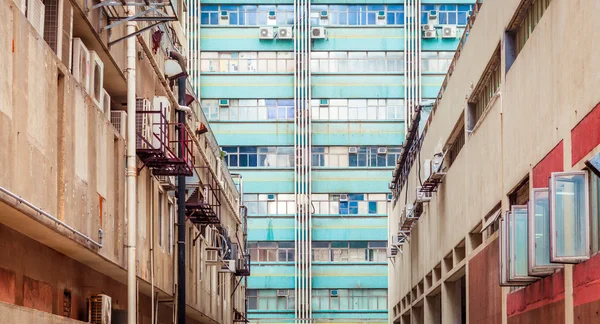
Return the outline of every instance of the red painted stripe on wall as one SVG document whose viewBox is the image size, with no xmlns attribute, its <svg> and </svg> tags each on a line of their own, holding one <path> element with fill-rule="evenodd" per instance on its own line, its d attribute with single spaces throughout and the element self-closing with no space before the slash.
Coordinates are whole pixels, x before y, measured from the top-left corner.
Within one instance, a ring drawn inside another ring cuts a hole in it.
<svg viewBox="0 0 600 324">
<path fill-rule="evenodd" d="M 562 271 L 559 272 L 538 281 L 512 293 L 508 294 L 507 299 L 507 313 L 508 317 L 515 316 L 564 299 L 564 276 Z"/>
<path fill-rule="evenodd" d="M 600 144 L 600 108 L 600 103 L 578 123 L 571 131 L 571 141 L 572 165 L 576 164 L 588 154 L 593 149 Z"/>
<path fill-rule="evenodd" d="M 532 172 L 532 182 L 533 188 L 544 188 L 548 187 L 548 180 L 552 172 L 560 172 L 564 170 L 563 162 L 564 156 L 564 147 L 562 139 L 537 165 L 533 167 Z"/>
<path fill-rule="evenodd" d="M 589 260 L 574 266 L 573 273 L 574 299 L 574 306 L 578 306 L 584 304 L 594 301 L 600 300 L 600 254 L 597 254 Z"/>
</svg>

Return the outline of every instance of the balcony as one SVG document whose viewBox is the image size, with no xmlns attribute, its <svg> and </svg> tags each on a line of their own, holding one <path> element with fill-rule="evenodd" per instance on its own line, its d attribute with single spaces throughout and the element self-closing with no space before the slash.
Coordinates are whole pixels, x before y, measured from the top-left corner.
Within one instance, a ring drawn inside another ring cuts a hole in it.
<svg viewBox="0 0 600 324">
<path fill-rule="evenodd" d="M 186 183 L 187 190 L 185 206 L 186 211 L 186 215 L 193 223 L 203 225 L 208 225 L 212 224 L 220 227 L 221 217 L 220 213 L 221 209 L 221 191 L 219 183 L 207 167 L 197 167 L 191 178 Z"/>
</svg>

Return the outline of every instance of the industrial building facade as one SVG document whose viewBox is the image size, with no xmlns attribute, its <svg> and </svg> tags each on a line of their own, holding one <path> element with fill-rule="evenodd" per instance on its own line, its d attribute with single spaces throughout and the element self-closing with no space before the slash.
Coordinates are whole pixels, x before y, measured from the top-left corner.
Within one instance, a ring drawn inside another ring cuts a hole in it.
<svg viewBox="0 0 600 324">
<path fill-rule="evenodd" d="M 248 255 L 245 251 L 245 218 L 234 179 L 220 160 L 219 147 L 203 115 L 195 115 L 199 104 L 190 82 L 182 83 L 186 64 L 172 59 L 187 56 L 188 41 L 187 6 L 183 1 L 110 2 L 67 0 L 0 0 L 0 7 L 0 197 L 0 323 L 175 323 L 187 318 L 187 323 L 222 323 L 245 322 L 245 278 L 249 273 Z M 186 259 L 185 268 L 178 266 L 182 256 Z M 186 304 L 177 303 L 183 295 Z"/>
<path fill-rule="evenodd" d="M 409 128 L 391 184 L 394 199 L 389 221 L 389 250 L 392 257 L 389 264 L 389 320 L 395 323 L 599 323 L 598 226 L 599 222 L 600 94 L 597 90 L 600 79 L 600 66 L 597 58 L 599 33 L 596 25 L 600 3 L 592 0 L 571 1 L 553 0 L 486 0 L 477 5 L 468 27 L 468 38 L 464 36 L 430 116 L 422 116 L 421 127 Z"/>
<path fill-rule="evenodd" d="M 248 314 L 251 321 L 260 323 L 323 322 L 386 323 L 388 319 L 387 260 L 387 219 L 390 202 L 389 177 L 398 159 L 405 132 L 406 100 L 431 102 L 437 95 L 472 9 L 473 1 L 337 1 L 208 0 L 199 2 L 191 24 L 197 24 L 195 37 L 191 37 L 190 48 L 196 61 L 191 72 L 194 87 L 200 95 L 202 108 L 221 146 L 225 162 L 233 173 L 243 177 L 243 203 L 248 212 L 248 245 L 252 266 L 247 288 Z"/>
</svg>

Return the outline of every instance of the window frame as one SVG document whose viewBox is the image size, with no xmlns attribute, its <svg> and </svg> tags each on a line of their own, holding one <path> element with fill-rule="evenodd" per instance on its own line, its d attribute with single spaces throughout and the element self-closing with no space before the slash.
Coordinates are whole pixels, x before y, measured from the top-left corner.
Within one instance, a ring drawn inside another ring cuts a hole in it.
<svg viewBox="0 0 600 324">
<path fill-rule="evenodd" d="M 550 177 L 549 184 L 550 219 L 550 247 L 550 262 L 555 263 L 575 264 L 590 259 L 590 219 L 591 215 L 590 204 L 590 194 L 589 173 L 584 170 L 582 171 L 552 172 Z M 584 176 L 584 198 L 584 218 L 583 216 L 585 233 L 584 234 L 584 240 L 585 254 L 578 256 L 557 256 L 557 237 L 556 208 L 554 196 L 556 191 L 556 178 L 564 176 Z"/>
<path fill-rule="evenodd" d="M 500 269 L 499 274 L 500 286 L 524 286 L 539 279 L 538 277 L 511 278 L 510 246 L 510 221 L 511 211 L 507 209 L 503 218 L 500 219 L 499 234 L 499 249 L 500 247 L 499 255 Z"/>
<path fill-rule="evenodd" d="M 547 188 L 532 188 L 530 196 L 528 214 L 528 272 L 530 276 L 545 276 L 553 274 L 556 269 L 562 268 L 562 265 L 551 264 L 547 265 L 538 265 L 536 262 L 536 251 L 537 247 L 536 238 L 536 207 L 537 203 L 536 198 L 537 194 L 541 194 L 545 193 L 548 201 L 548 218 L 550 217 L 549 212 L 550 214 L 549 189 Z M 550 253 L 550 245 L 549 241 L 550 233 L 549 227 L 546 234 L 545 232 L 544 235 L 548 235 L 548 253 Z"/>
</svg>

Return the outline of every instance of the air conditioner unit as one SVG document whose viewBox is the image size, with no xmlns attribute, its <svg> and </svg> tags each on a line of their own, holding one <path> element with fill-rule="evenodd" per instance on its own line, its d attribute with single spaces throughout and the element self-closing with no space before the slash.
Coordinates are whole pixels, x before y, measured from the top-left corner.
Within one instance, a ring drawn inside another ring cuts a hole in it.
<svg viewBox="0 0 600 324">
<path fill-rule="evenodd" d="M 416 190 L 416 198 L 417 202 L 422 202 L 420 203 L 429 202 L 432 198 L 433 192 L 421 192 L 421 187 L 417 187 Z"/>
<path fill-rule="evenodd" d="M 44 34 L 44 27 L 45 7 L 43 2 L 39 0 L 28 0 L 27 8 L 26 13 L 27 11 L 27 18 L 31 24 L 41 37 L 43 38 Z"/>
<path fill-rule="evenodd" d="M 268 18 L 271 19 L 276 19 L 276 12 L 274 11 L 269 11 L 268 14 Z"/>
<path fill-rule="evenodd" d="M 320 12 L 320 18 L 323 19 L 328 19 L 328 11 L 324 11 L 326 10 Z"/>
<path fill-rule="evenodd" d="M 175 190 L 176 186 L 175 176 L 170 176 L 158 175 L 156 177 L 160 184 L 163 188 L 164 189 L 168 191 Z"/>
<path fill-rule="evenodd" d="M 329 106 L 329 99 L 320 99 L 319 104 L 319 106 L 323 107 L 328 106 Z"/>
<path fill-rule="evenodd" d="M 219 20 L 218 24 L 221 25 L 229 25 L 230 20 L 229 13 L 228 11 L 224 10 L 222 11 L 220 11 Z"/>
<path fill-rule="evenodd" d="M 435 26 L 432 24 L 426 24 L 422 26 L 422 30 L 425 31 L 435 31 Z"/>
<path fill-rule="evenodd" d="M 438 12 L 435 10 L 433 10 L 428 13 L 428 18 L 432 20 L 436 20 L 438 17 Z"/>
<path fill-rule="evenodd" d="M 346 194 L 340 194 L 340 201 L 348 201 L 348 195 Z"/>
<path fill-rule="evenodd" d="M 289 293 L 289 291 L 284 289 L 280 289 L 278 290 L 277 291 L 277 297 L 288 297 Z"/>
<path fill-rule="evenodd" d="M 431 171 L 432 173 L 436 173 L 441 172 L 441 167 L 443 163 L 443 158 L 444 158 L 442 153 L 436 153 L 432 159 L 431 162 Z"/>
<path fill-rule="evenodd" d="M 312 27 L 311 32 L 311 38 L 314 39 L 322 39 L 326 38 L 326 32 L 324 27 Z"/>
<path fill-rule="evenodd" d="M 103 106 L 102 98 L 103 99 L 102 93 L 103 87 L 104 66 L 102 61 L 95 51 L 90 51 L 91 62 L 90 75 L 90 86 L 88 92 L 92 98 L 93 102 L 99 107 Z"/>
<path fill-rule="evenodd" d="M 230 101 L 229 103 L 229 99 L 220 99 L 219 102 L 219 107 L 229 107 Z"/>
<path fill-rule="evenodd" d="M 293 38 L 292 31 L 292 27 L 279 27 L 278 30 L 277 38 L 280 39 L 291 39 Z"/>
<path fill-rule="evenodd" d="M 136 113 L 136 147 L 139 149 L 145 149 L 150 148 L 150 144 L 152 143 L 152 128 L 151 122 L 149 116 L 151 114 L 143 113 Z M 136 111 L 148 111 L 152 110 L 152 107 L 150 101 L 146 99 L 136 99 Z"/>
<path fill-rule="evenodd" d="M 224 273 L 235 273 L 236 267 L 235 269 L 236 261 L 237 260 L 224 260 L 219 271 L 217 272 Z"/>
<path fill-rule="evenodd" d="M 260 27 L 259 32 L 259 38 L 262 39 L 273 39 L 274 37 L 274 32 L 273 27 Z"/>
<path fill-rule="evenodd" d="M 338 297 L 339 295 L 338 290 L 330 290 L 330 296 L 333 297 Z"/>
<path fill-rule="evenodd" d="M 391 258 L 397 255 L 398 251 L 398 248 L 396 247 L 388 247 L 387 250 L 387 258 Z"/>
<path fill-rule="evenodd" d="M 385 20 L 386 16 L 386 15 L 385 11 L 379 11 L 377 15 L 377 19 L 381 20 Z"/>
<path fill-rule="evenodd" d="M 387 154 L 387 147 L 378 147 L 377 150 L 377 154 Z"/>
<path fill-rule="evenodd" d="M 268 194 L 267 196 L 267 200 L 270 201 L 275 201 L 275 194 Z"/>
<path fill-rule="evenodd" d="M 111 322 L 112 305 L 111 304 L 111 297 L 103 294 L 98 294 L 96 295 L 92 295 L 88 300 L 88 322 L 92 324 L 110 324 Z"/>
<path fill-rule="evenodd" d="M 127 112 L 123 111 L 111 111 L 110 116 L 110 121 L 122 138 L 126 139 Z"/>
<path fill-rule="evenodd" d="M 160 110 L 162 114 L 164 114 L 167 121 L 168 122 L 170 122 L 171 116 L 171 104 L 167 96 L 155 96 L 153 100 L 153 106 L 154 110 Z M 155 122 L 159 122 L 157 119 Z"/>
<path fill-rule="evenodd" d="M 404 208 L 404 214 L 406 218 L 412 217 L 412 214 L 414 206 L 411 204 L 407 204 Z"/>
<path fill-rule="evenodd" d="M 358 152 L 358 148 L 356 147 L 348 147 L 348 153 L 353 154 L 359 153 Z"/>
<path fill-rule="evenodd" d="M 90 53 L 80 38 L 73 38 L 73 44 L 72 67 L 71 71 L 76 80 L 81 84 L 87 92 L 89 88 L 90 78 Z"/>
<path fill-rule="evenodd" d="M 445 26 L 442 28 L 443 38 L 456 38 L 457 34 L 457 27 L 453 25 L 447 25 L 449 26 Z"/>
<path fill-rule="evenodd" d="M 433 30 L 424 31 L 423 36 L 424 39 L 432 39 L 437 37 L 437 33 L 435 29 Z"/>
<path fill-rule="evenodd" d="M 110 118 L 111 116 L 111 100 L 110 95 L 105 91 L 107 90 L 102 89 L 102 110 L 107 117 Z"/>
<path fill-rule="evenodd" d="M 387 201 L 392 201 L 393 199 L 393 194 L 389 193 L 391 194 L 387 194 Z"/>
<path fill-rule="evenodd" d="M 431 175 L 431 159 L 425 159 L 423 163 L 423 180 L 426 181 Z"/>
</svg>

